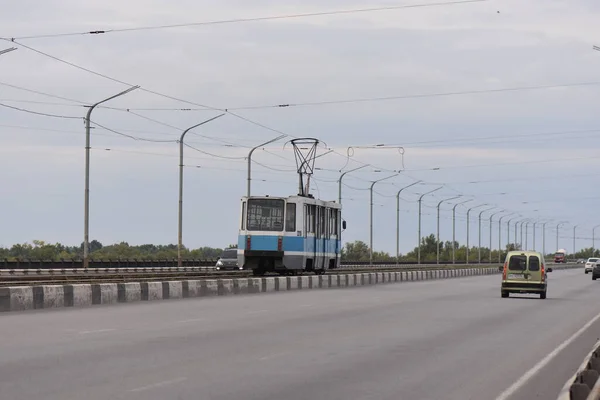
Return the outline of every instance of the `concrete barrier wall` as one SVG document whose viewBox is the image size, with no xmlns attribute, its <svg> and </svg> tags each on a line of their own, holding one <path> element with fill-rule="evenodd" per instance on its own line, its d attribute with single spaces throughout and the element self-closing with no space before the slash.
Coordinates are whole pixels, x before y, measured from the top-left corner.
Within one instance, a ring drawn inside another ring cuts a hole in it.
<svg viewBox="0 0 600 400">
<path fill-rule="evenodd" d="M 566 382 L 558 396 L 557 400 L 600 400 L 600 341 L 598 341 L 591 352 L 587 354 L 582 363 L 574 375 Z"/>
<path fill-rule="evenodd" d="M 499 268 L 464 268 L 429 271 L 407 271 L 346 274 L 311 275 L 290 277 L 249 278 L 227 279 L 170 281 L 162 282 L 121 283 L 52 285 L 5 287 L 0 287 L 0 311 L 22 311 L 26 310 L 71 307 L 83 307 L 97 305 L 173 299 L 254 294 L 262 293 L 355 287 L 396 283 L 413 282 L 474 276 L 500 274 Z M 555 270 L 584 268 L 577 265 L 558 265 L 551 267 Z"/>
</svg>

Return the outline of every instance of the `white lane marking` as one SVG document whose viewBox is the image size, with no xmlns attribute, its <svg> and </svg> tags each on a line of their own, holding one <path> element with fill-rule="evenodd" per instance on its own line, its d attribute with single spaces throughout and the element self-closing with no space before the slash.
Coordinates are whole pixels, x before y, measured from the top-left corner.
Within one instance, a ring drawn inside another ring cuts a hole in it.
<svg viewBox="0 0 600 400">
<path fill-rule="evenodd" d="M 181 378 L 177 378 L 170 380 L 158 382 L 153 384 L 129 390 L 129 392 L 139 392 L 164 386 L 179 383 L 184 381 L 188 379 L 185 377 L 179 377 Z"/>
<path fill-rule="evenodd" d="M 600 313 L 599 313 L 570 337 L 563 342 L 556 348 L 529 370 L 518 380 L 495 399 L 498 400 L 507 400 L 512 396 L 543 368 L 563 350 L 587 330 L 593 324 L 600 319 Z"/>
<path fill-rule="evenodd" d="M 83 331 L 77 332 L 80 334 L 86 334 L 101 333 L 114 331 L 117 329 L 101 329 L 99 330 L 93 330 Z"/>
<path fill-rule="evenodd" d="M 177 321 L 174 323 L 185 323 L 196 322 L 203 321 L 206 319 L 202 318 L 197 318 L 195 319 L 189 319 Z"/>
<path fill-rule="evenodd" d="M 265 360 L 274 358 L 285 355 L 290 354 L 290 352 L 289 351 L 285 352 L 276 353 L 260 358 L 259 360 L 263 361 Z"/>
</svg>

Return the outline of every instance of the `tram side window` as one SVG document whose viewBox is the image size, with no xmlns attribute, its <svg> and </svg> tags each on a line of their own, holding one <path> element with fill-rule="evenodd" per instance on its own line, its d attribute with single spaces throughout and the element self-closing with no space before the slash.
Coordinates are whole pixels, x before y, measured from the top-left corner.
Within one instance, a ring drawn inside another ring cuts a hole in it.
<svg viewBox="0 0 600 400">
<path fill-rule="evenodd" d="M 247 209 L 247 230 L 254 231 L 283 231 L 284 215 L 284 201 L 280 199 L 249 199 Z"/>
<path fill-rule="evenodd" d="M 287 203 L 286 206 L 286 232 L 295 232 L 296 230 L 296 204 L 294 203 Z"/>
</svg>

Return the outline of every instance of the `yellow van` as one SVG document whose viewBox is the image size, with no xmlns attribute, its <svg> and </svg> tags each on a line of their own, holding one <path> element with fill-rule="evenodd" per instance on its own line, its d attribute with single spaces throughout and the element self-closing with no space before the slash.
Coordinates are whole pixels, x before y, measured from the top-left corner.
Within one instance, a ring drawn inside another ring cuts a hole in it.
<svg viewBox="0 0 600 400">
<path fill-rule="evenodd" d="M 501 297 L 506 298 L 511 293 L 534 293 L 539 294 L 541 299 L 545 299 L 547 291 L 547 273 L 552 272 L 552 268 L 546 268 L 544 256 L 540 252 L 530 251 L 509 251 L 506 257 L 504 265 L 500 267 L 502 274 Z"/>
</svg>

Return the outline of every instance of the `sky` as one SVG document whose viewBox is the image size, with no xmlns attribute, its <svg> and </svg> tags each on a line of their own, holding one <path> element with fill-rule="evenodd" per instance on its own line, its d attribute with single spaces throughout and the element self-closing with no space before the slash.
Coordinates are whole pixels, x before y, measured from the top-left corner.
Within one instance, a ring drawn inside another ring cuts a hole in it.
<svg viewBox="0 0 600 400">
<path fill-rule="evenodd" d="M 495 208 L 482 214 L 482 244 L 489 246 L 489 216 L 493 212 L 492 241 L 498 247 L 498 217 L 503 216 L 502 243 L 507 243 L 506 220 L 538 220 L 536 246 L 542 249 L 541 223 L 547 221 L 546 252 L 556 251 L 556 224 L 562 221 L 558 247 L 572 251 L 575 224 L 576 248 L 591 247 L 592 228 L 600 224 L 596 208 L 600 195 L 597 183 L 600 172 L 600 123 L 597 110 L 600 99 L 600 52 L 592 49 L 600 43 L 600 4 L 591 0 L 493 0 L 449 4 L 419 0 L 403 1 L 305 0 L 271 1 L 145 0 L 86 2 L 71 0 L 22 0 L 1 8 L 0 37 L 0 50 L 14 46 L 18 49 L 0 56 L 0 247 L 37 240 L 80 245 L 84 233 L 85 107 L 139 84 L 140 88 L 103 104 L 92 112 L 90 171 L 90 237 L 103 243 L 156 244 L 177 243 L 179 138 L 183 130 L 226 111 L 222 117 L 190 131 L 185 137 L 183 241 L 187 247 L 222 247 L 237 242 L 241 197 L 246 194 L 247 156 L 250 149 L 283 134 L 288 135 L 253 152 L 252 195 L 290 196 L 297 193 L 296 163 L 289 139 L 312 136 L 320 141 L 311 190 L 318 199 L 337 200 L 340 173 L 363 166 L 344 176 L 342 188 L 343 215 L 348 224 L 342 240 L 369 242 L 370 182 L 387 177 L 373 188 L 373 246 L 375 250 L 396 253 L 396 218 L 400 221 L 399 252 L 411 251 L 418 243 L 418 197 L 440 187 L 422 200 L 422 234 L 436 233 L 437 207 L 440 201 L 460 196 L 440 204 L 440 240 L 452 240 L 452 207 L 458 202 L 469 201 L 456 207 L 456 241 L 466 242 L 466 208 L 484 205 L 470 212 L 470 245 L 478 244 L 478 211 Z M 247 21 L 243 19 L 371 8 L 390 7 L 386 10 Z M 212 21 L 230 21 L 159 29 L 117 30 Z M 401 188 L 421 180 L 401 193 L 397 214 L 396 195 Z M 104 34 L 54 35 L 113 30 Z M 529 225 L 529 248 L 533 248 L 533 225 Z"/>
</svg>

